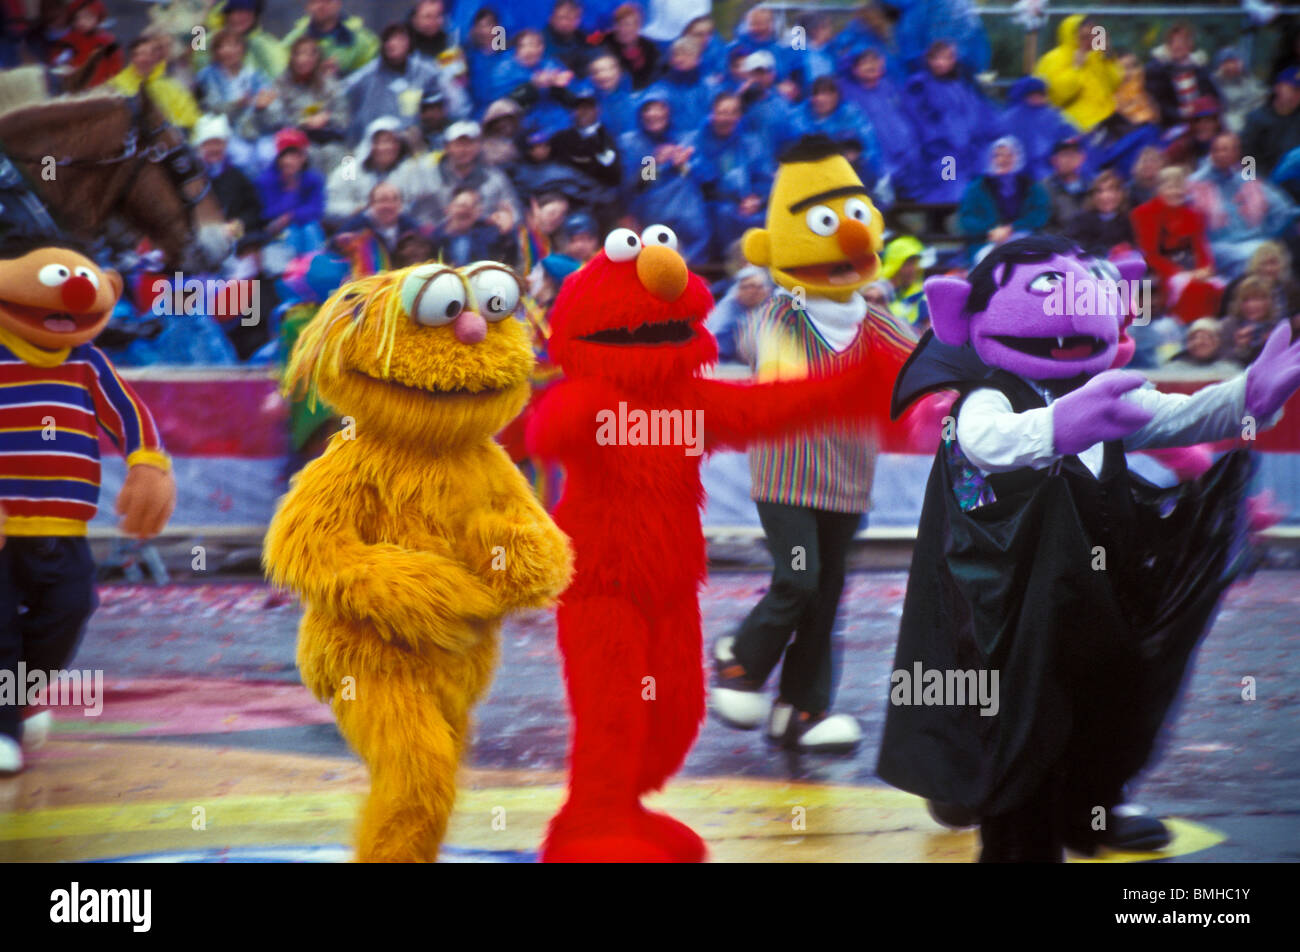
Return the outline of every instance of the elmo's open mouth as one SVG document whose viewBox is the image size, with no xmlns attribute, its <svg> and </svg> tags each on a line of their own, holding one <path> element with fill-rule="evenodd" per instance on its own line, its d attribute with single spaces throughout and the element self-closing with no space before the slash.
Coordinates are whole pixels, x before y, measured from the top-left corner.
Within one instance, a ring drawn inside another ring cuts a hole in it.
<svg viewBox="0 0 1300 952">
<path fill-rule="evenodd" d="M 1031 356 L 1054 360 L 1083 360 L 1105 351 L 1108 345 L 1105 341 L 1088 335 L 1080 335 L 1049 337 L 1021 337 L 998 335 L 993 335 L 993 339 L 1005 346 Z"/>
<path fill-rule="evenodd" d="M 52 311 L 46 308 L 0 301 L 0 310 L 13 317 L 33 327 L 56 333 L 71 333 L 92 326 L 104 317 L 103 313 L 78 314 L 62 311 Z"/>
<path fill-rule="evenodd" d="M 696 335 L 689 321 L 673 320 L 644 324 L 634 329 L 622 328 L 607 329 L 580 336 L 579 339 L 589 342 L 619 345 L 642 345 L 679 344 L 688 342 Z"/>
<path fill-rule="evenodd" d="M 815 284 L 830 285 L 854 285 L 867 280 L 875 274 L 878 264 L 878 257 L 874 254 L 869 254 L 863 257 L 847 260 L 781 269 L 793 278 Z"/>
</svg>

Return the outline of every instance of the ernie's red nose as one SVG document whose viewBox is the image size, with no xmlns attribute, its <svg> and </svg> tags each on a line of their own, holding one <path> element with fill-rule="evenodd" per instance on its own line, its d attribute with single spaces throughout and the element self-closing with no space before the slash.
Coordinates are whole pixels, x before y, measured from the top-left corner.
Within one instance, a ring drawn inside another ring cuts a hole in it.
<svg viewBox="0 0 1300 952">
<path fill-rule="evenodd" d="M 72 276 L 62 286 L 62 296 L 63 304 L 71 311 L 86 311 L 94 302 L 97 295 L 97 290 L 88 278 L 81 276 Z"/>
</svg>

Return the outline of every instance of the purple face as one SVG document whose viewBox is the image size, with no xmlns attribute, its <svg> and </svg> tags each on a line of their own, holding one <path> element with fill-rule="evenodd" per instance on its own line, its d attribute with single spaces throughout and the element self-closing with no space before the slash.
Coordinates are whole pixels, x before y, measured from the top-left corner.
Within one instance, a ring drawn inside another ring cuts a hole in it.
<svg viewBox="0 0 1300 952">
<path fill-rule="evenodd" d="M 1110 367 L 1118 350 L 1119 329 L 1128 307 L 1119 270 L 1104 261 L 1058 255 L 1041 262 L 1005 266 L 995 273 L 997 288 L 984 311 L 968 315 L 964 309 L 971 287 L 962 279 L 935 278 L 925 284 L 935 335 L 944 342 L 958 347 L 969 342 L 983 362 L 1032 380 L 1062 379 L 1098 373 Z"/>
</svg>

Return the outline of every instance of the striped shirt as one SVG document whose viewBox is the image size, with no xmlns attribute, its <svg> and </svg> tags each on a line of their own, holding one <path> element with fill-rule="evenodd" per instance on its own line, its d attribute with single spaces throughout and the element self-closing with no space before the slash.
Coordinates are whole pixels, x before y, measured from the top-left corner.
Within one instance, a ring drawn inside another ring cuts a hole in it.
<svg viewBox="0 0 1300 952">
<path fill-rule="evenodd" d="M 87 523 L 97 513 L 100 479 L 98 427 L 102 427 L 127 458 L 128 466 L 143 462 L 167 470 L 169 465 L 152 415 L 99 349 L 89 343 L 56 352 L 38 349 L 5 330 L 0 333 L 0 501 L 9 516 L 2 532 L 10 536 L 85 535 Z"/>
<path fill-rule="evenodd" d="M 847 513 L 860 513 L 869 510 L 877 447 L 868 435 L 841 425 L 829 425 L 750 448 L 751 495 L 754 500 Z M 916 345 L 915 337 L 896 317 L 871 305 L 857 335 L 845 350 L 837 353 L 821 336 L 804 311 L 794 306 L 792 297 L 778 292 L 741 333 L 738 346 L 758 378 L 802 377 L 812 373 L 827 373 L 865 349 L 897 352 L 900 364 Z"/>
</svg>

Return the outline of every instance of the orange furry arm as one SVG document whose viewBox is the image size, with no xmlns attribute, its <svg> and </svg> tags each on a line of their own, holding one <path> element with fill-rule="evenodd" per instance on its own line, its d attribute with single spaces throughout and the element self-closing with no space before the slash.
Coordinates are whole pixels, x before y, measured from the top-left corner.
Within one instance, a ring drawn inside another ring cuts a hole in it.
<svg viewBox="0 0 1300 952">
<path fill-rule="evenodd" d="M 496 595 L 465 564 L 446 553 L 428 549 L 410 549 L 387 543 L 366 544 L 361 538 L 353 521 L 367 510 L 366 500 L 355 490 L 350 494 L 341 491 L 341 485 L 309 466 L 282 502 L 268 530 L 263 561 L 271 583 L 298 592 L 309 604 L 344 617 L 363 619 L 375 624 L 384 638 L 397 638 L 418 648 L 426 643 L 457 652 L 469 646 L 467 639 L 477 639 L 474 628 L 457 622 L 495 619 L 503 612 Z"/>
<path fill-rule="evenodd" d="M 484 553 L 481 577 L 496 596 L 503 611 L 547 607 L 568 586 L 573 574 L 573 552 L 569 540 L 550 520 L 517 469 L 511 466 L 511 491 L 508 496 L 495 499 L 492 507 L 479 510 L 469 523 L 469 531 Z"/>
</svg>

